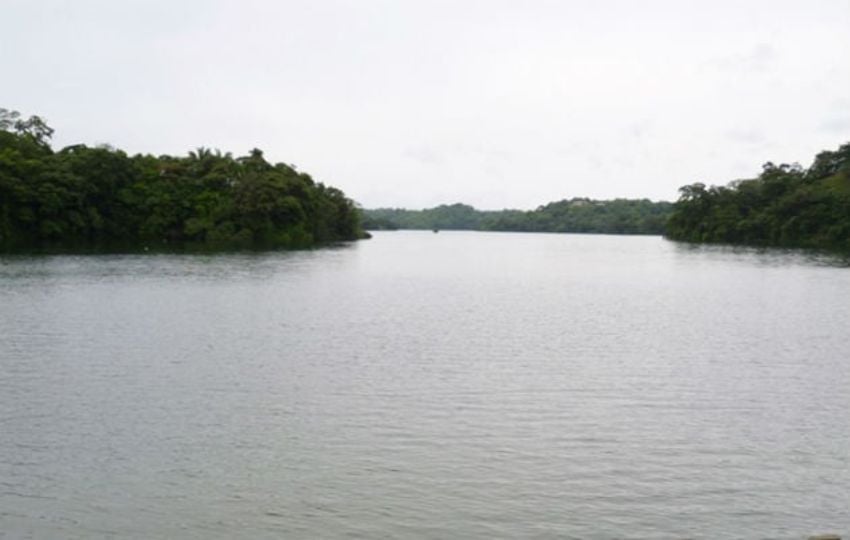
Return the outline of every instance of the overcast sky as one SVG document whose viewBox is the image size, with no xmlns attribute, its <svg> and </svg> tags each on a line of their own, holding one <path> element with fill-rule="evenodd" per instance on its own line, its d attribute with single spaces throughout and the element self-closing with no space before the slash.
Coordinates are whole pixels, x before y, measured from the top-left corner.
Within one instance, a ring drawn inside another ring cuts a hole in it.
<svg viewBox="0 0 850 540">
<path fill-rule="evenodd" d="M 763 161 L 810 163 L 815 153 L 850 141 L 850 0 L 658 0 L 630 1 L 598 0 L 283 0 L 279 1 L 149 0 L 1 0 L 3 25 L 0 35 L 0 106 L 46 117 L 55 130 L 54 145 L 108 143 L 131 152 L 183 154 L 200 145 L 243 154 L 255 146 L 264 150 L 269 160 L 286 162 L 343 191 L 365 207 L 391 206 L 416 208 L 463 201 L 481 208 L 529 208 L 573 196 L 676 199 L 678 186 L 693 182 L 720 183 L 757 174 Z"/>
</svg>

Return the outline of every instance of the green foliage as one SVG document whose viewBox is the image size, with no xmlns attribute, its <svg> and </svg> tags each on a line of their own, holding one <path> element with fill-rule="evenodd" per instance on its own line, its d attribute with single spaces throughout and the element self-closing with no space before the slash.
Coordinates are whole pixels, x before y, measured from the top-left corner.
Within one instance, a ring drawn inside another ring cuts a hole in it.
<svg viewBox="0 0 850 540">
<path fill-rule="evenodd" d="M 364 227 L 376 229 L 425 229 L 472 230 L 479 229 L 485 212 L 476 211 L 472 206 L 457 203 L 452 205 L 441 205 L 434 208 L 422 210 L 390 209 L 384 209 L 364 210 Z"/>
<path fill-rule="evenodd" d="M 619 199 L 608 201 L 600 201 L 583 198 L 576 198 L 547 204 L 531 211 L 510 210 L 492 211 L 480 211 L 463 204 L 444 205 L 424 210 L 383 209 L 365 210 L 363 223 L 365 229 L 427 229 L 547 232 L 596 233 L 619 234 L 662 234 L 672 204 L 667 202 L 654 202 L 647 200 L 633 200 Z"/>
<path fill-rule="evenodd" d="M 112 147 L 70 146 L 54 153 L 47 142 L 53 132 L 38 116 L 22 121 L 18 113 L 0 108 L 0 250 L 60 249 L 67 250 L 100 248 L 132 249 L 164 247 L 237 248 L 304 248 L 321 243 L 356 239 L 362 236 L 358 209 L 340 190 L 318 183 L 288 165 L 268 163 L 257 148 L 244 157 L 236 157 L 200 147 L 185 157 L 138 155 L 132 157 Z"/>
<path fill-rule="evenodd" d="M 667 226 L 667 234 L 670 239 L 697 242 L 850 250 L 850 142 L 837 150 L 819 153 L 807 171 L 798 165 L 766 163 L 758 178 L 736 181 L 724 186 L 707 187 L 700 183 L 683 186 Z"/>
</svg>

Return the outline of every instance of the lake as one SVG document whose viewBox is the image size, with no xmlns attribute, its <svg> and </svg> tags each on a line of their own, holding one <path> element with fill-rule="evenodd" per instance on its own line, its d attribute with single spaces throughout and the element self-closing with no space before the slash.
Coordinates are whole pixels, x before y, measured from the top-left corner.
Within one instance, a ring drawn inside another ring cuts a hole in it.
<svg viewBox="0 0 850 540">
<path fill-rule="evenodd" d="M 801 252 L 681 245 L 656 237 L 456 232 L 378 232 L 368 241 L 315 251 L 211 255 L 1 256 L 0 270 L 0 538 L 776 538 L 800 538 L 820 532 L 850 533 L 850 269 L 846 260 Z"/>
</svg>

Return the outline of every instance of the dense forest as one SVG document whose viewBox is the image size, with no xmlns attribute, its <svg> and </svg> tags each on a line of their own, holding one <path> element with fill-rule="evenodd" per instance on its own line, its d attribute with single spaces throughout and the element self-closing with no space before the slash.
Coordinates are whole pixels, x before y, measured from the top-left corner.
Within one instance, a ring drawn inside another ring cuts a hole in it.
<svg viewBox="0 0 850 540">
<path fill-rule="evenodd" d="M 683 186 L 677 203 L 619 199 L 605 201 L 577 198 L 550 203 L 533 210 L 481 211 L 462 203 L 421 210 L 386 209 L 360 210 L 339 190 L 314 181 L 311 177 L 284 163 L 271 164 L 257 148 L 241 158 L 200 147 L 184 157 L 132 155 L 108 146 L 74 145 L 55 151 L 49 146 L 53 131 L 38 115 L 24 119 L 16 112 L 0 108 L 0 250 L 126 250 L 176 248 L 230 249 L 249 248 L 304 248 L 323 243 L 356 239 L 364 235 L 363 229 L 424 229 L 631 234 L 665 234 L 671 239 L 684 241 L 850 250 L 850 144 L 818 154 L 809 169 L 794 165 L 766 163 L 759 177 L 711 187 L 699 183 Z"/>
<path fill-rule="evenodd" d="M 850 251 L 850 142 L 835 151 L 824 151 L 817 155 L 812 165 L 807 170 L 798 165 L 766 163 L 758 178 L 734 181 L 726 186 L 706 186 L 700 182 L 680 188 L 680 198 L 675 204 L 667 226 L 667 236 L 672 239 L 694 242 L 813 248 Z"/>
<path fill-rule="evenodd" d="M 464 204 L 443 205 L 425 210 L 383 209 L 364 210 L 363 226 L 367 229 L 434 229 L 539 232 L 600 233 L 613 234 L 661 234 L 672 207 L 670 202 L 653 202 L 645 199 L 641 200 L 618 199 L 603 201 L 580 198 L 575 198 L 547 204 L 530 211 L 513 210 L 481 211 Z"/>
<path fill-rule="evenodd" d="M 269 164 L 257 148 L 241 158 L 200 147 L 184 157 L 141 155 L 128 156 L 125 152 L 106 146 L 73 145 L 54 152 L 49 143 L 53 130 L 37 115 L 24 120 L 18 112 L 0 109 L 0 247 L 3 251 L 52 249 L 67 250 L 109 249 L 120 250 L 179 248 L 231 249 L 236 248 L 306 248 L 321 243 L 356 239 L 362 235 L 359 210 L 340 190 L 324 185 L 284 163 Z"/>
</svg>

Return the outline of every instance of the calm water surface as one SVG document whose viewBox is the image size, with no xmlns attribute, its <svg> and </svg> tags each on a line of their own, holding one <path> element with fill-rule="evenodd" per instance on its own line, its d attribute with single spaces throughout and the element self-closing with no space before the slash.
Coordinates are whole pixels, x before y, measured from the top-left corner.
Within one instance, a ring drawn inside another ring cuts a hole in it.
<svg viewBox="0 0 850 540">
<path fill-rule="evenodd" d="M 312 252 L 202 256 L 193 255 L 0 257 L 0 538 L 799 538 L 818 532 L 850 533 L 850 272 L 843 261 L 786 252 L 682 246 L 653 237 L 396 232 L 376 234 L 372 241 Z"/>
</svg>

